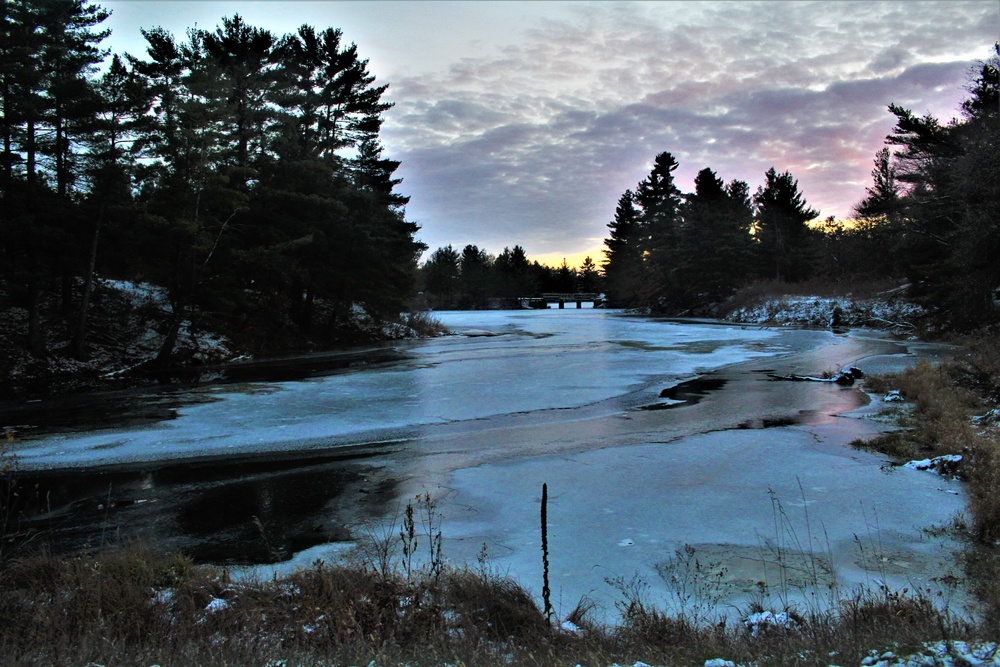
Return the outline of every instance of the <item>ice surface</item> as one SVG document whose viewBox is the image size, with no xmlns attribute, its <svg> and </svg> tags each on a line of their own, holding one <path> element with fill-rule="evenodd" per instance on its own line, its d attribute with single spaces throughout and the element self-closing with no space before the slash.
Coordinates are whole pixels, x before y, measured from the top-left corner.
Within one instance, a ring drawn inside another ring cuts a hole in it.
<svg viewBox="0 0 1000 667">
<path fill-rule="evenodd" d="M 446 558 L 459 565 L 473 563 L 485 542 L 495 567 L 514 576 L 537 595 L 542 588 L 539 507 L 542 482 L 549 485 L 548 529 L 553 602 L 563 617 L 585 595 L 611 611 L 620 594 L 607 580 L 643 577 L 653 604 L 670 604 L 672 590 L 663 574 L 686 543 L 707 563 L 724 567 L 728 599 L 740 601 L 763 580 L 770 592 L 810 602 L 800 583 L 810 573 L 826 586 L 889 585 L 921 590 L 953 566 L 944 542 L 928 537 L 925 528 L 946 523 L 965 503 L 959 482 L 907 468 L 884 472 L 878 456 L 848 448 L 846 443 L 885 428 L 876 422 L 840 414 L 858 401 L 858 391 L 826 383 L 760 382 L 800 340 L 811 341 L 780 370 L 787 373 L 813 373 L 854 363 L 866 371 L 912 363 L 905 345 L 850 336 L 626 317 L 610 310 L 568 310 L 436 313 L 456 335 L 403 345 L 407 360 L 298 382 L 217 387 L 207 390 L 215 400 L 181 408 L 176 419 L 134 427 L 15 441 L 21 468 L 58 468 L 224 455 L 312 450 L 393 439 L 410 443 L 406 458 L 386 462 L 410 497 L 424 485 L 440 501 Z M 769 358 L 730 378 L 718 401 L 660 412 L 631 410 L 657 400 L 661 390 L 704 372 L 756 358 Z M 769 417 L 815 410 L 820 395 L 833 413 L 776 428 L 760 428 Z M 335 556 L 343 545 L 319 546 L 271 569 L 284 570 Z M 773 566 L 778 560 L 792 565 L 793 577 Z M 268 568 L 246 570 L 262 576 Z"/>
<path fill-rule="evenodd" d="M 542 577 L 539 518 L 541 485 L 548 484 L 548 538 L 553 605 L 566 614 L 585 595 L 610 612 L 622 595 L 608 580 L 628 581 L 637 574 L 648 584 L 648 603 L 667 608 L 675 601 L 659 566 L 671 560 L 684 545 L 695 545 L 695 555 L 709 571 L 713 562 L 727 571 L 720 591 L 727 602 L 744 603 L 762 581 L 771 595 L 810 605 L 809 595 L 829 596 L 828 583 L 847 591 L 856 585 L 876 587 L 881 580 L 894 587 L 924 590 L 951 560 L 941 543 L 928 538 L 921 529 L 944 524 L 965 505 L 960 483 L 904 468 L 886 475 L 877 456 L 844 447 L 849 439 L 869 426 L 859 421 L 857 430 L 838 425 L 705 433 L 671 442 L 585 452 L 568 456 L 532 458 L 456 471 L 445 494 L 445 551 L 457 562 L 470 561 L 485 542 L 499 570 L 515 573 L 523 585 L 540 594 Z M 801 584 L 812 576 L 813 556 L 822 590 L 807 590 Z M 763 565 L 783 558 L 792 573 Z M 821 572 L 832 557 L 835 577 Z"/>
<path fill-rule="evenodd" d="M 572 409 L 624 395 L 656 382 L 669 383 L 693 374 L 752 358 L 786 351 L 775 343 L 777 332 L 728 326 L 679 324 L 622 316 L 614 311 L 574 310 L 447 312 L 435 315 L 458 335 L 416 343 L 407 348 L 411 360 L 385 367 L 360 369 L 298 382 L 215 387 L 206 391 L 216 400 L 181 408 L 175 419 L 137 427 L 76 434 L 62 434 L 18 441 L 16 452 L 22 469 L 93 466 L 214 456 L 309 450 L 346 444 L 398 440 L 412 437 L 414 427 L 475 420 L 510 414 Z M 469 329 L 499 334 L 489 337 L 460 335 Z"/>
</svg>

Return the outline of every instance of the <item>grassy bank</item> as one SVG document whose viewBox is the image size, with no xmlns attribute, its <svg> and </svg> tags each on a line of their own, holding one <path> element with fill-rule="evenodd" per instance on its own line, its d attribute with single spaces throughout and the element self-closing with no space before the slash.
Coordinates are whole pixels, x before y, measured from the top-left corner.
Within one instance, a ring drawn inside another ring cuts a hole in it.
<svg viewBox="0 0 1000 667">
<path fill-rule="evenodd" d="M 719 659 L 742 665 L 859 665 L 874 653 L 927 654 L 926 642 L 987 638 L 991 629 L 952 615 L 929 591 L 892 591 L 882 586 L 839 593 L 822 606 L 770 609 L 764 602 L 772 597 L 767 589 L 734 613 L 720 608 L 711 594 L 714 570 L 693 561 L 671 571 L 679 603 L 669 611 L 651 604 L 639 579 L 607 582 L 618 587 L 618 625 L 600 621 L 601 611 L 585 598 L 564 617 L 546 613 L 523 584 L 496 570 L 484 550 L 474 566 L 449 566 L 441 554 L 441 527 L 431 499 L 424 494 L 389 526 L 370 530 L 350 557 L 334 564 L 319 562 L 286 576 L 255 579 L 217 567 L 196 565 L 183 556 L 134 545 L 122 545 L 92 554 L 55 557 L 36 541 L 3 551 L 0 562 L 0 665 L 368 665 L 537 666 L 702 665 Z M 953 644 L 938 644 L 937 651 L 948 651 Z"/>
<path fill-rule="evenodd" d="M 902 374 L 866 379 L 866 389 L 877 394 L 897 394 L 903 401 L 887 403 L 887 412 L 903 427 L 870 440 L 853 442 L 856 447 L 888 454 L 898 463 L 923 459 L 940 474 L 956 476 L 966 482 L 969 497 L 968 516 L 956 518 L 953 529 L 968 538 L 967 567 L 972 587 L 986 607 L 986 622 L 992 636 L 1000 635 L 1000 483 L 1000 341 L 996 335 L 982 335 L 962 341 L 965 352 L 948 361 L 934 363 L 924 360 Z"/>
<path fill-rule="evenodd" d="M 182 557 L 133 547 L 96 556 L 60 558 L 40 554 L 5 562 L 0 585 L 0 652 L 3 665 L 480 665 L 610 665 L 614 664 L 699 665 L 719 657 L 743 664 L 798 665 L 858 664 L 874 650 L 918 650 L 925 640 L 973 637 L 977 629 L 951 618 L 923 596 L 879 591 L 860 592 L 827 612 L 790 616 L 757 625 L 697 623 L 683 615 L 669 615 L 636 599 L 622 600 L 623 624 L 611 627 L 590 623 L 585 602 L 562 624 L 550 623 L 521 585 L 488 569 L 423 568 L 408 575 L 398 567 L 385 572 L 363 564 L 317 565 L 286 577 L 263 581 L 234 581 L 225 570 L 193 565 Z"/>
</svg>

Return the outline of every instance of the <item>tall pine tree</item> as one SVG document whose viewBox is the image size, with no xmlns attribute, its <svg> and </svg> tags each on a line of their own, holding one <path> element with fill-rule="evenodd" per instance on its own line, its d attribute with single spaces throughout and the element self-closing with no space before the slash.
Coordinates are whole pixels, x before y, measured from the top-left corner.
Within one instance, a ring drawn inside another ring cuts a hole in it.
<svg viewBox="0 0 1000 667">
<path fill-rule="evenodd" d="M 754 197 L 756 216 L 758 247 L 761 254 L 763 276 L 791 282 L 801 281 L 809 277 L 813 270 L 812 245 L 812 232 L 806 223 L 816 218 L 820 214 L 816 210 L 809 208 L 798 188 L 798 183 L 788 171 L 779 175 L 773 167 L 766 172 L 764 185 L 759 187 Z"/>
</svg>

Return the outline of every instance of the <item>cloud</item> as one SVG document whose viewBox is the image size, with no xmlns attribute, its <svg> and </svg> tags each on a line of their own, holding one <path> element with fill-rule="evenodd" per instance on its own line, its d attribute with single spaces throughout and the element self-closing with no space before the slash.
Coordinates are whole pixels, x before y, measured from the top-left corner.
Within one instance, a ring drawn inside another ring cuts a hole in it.
<svg viewBox="0 0 1000 667">
<path fill-rule="evenodd" d="M 701 3 L 600 3 L 568 6 L 564 19 L 547 19 L 518 40 L 489 53 L 462 58 L 446 72 L 392 81 L 390 93 L 396 103 L 383 132 L 392 157 L 402 161 L 403 190 L 412 197 L 408 213 L 423 226 L 422 238 L 431 245 L 476 243 L 494 252 L 519 242 L 531 253 L 580 252 L 603 236 L 620 194 L 646 176 L 657 152 L 671 151 L 681 163 L 677 176 L 681 189 L 691 189 L 695 173 L 708 165 L 726 180 L 740 178 L 755 188 L 768 167 L 792 171 L 810 204 L 826 215 L 847 215 L 868 184 L 871 160 L 894 121 L 885 108 L 891 101 L 948 119 L 955 115 L 972 59 L 986 56 L 998 25 L 994 3 L 705 2 Z"/>
</svg>

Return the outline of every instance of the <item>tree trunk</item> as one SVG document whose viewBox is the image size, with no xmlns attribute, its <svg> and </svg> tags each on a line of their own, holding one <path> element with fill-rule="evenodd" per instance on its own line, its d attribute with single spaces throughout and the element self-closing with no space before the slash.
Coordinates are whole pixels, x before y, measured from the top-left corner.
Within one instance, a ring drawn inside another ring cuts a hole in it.
<svg viewBox="0 0 1000 667">
<path fill-rule="evenodd" d="M 41 327 L 41 280 L 37 275 L 33 275 L 28 282 L 29 309 L 28 326 L 28 344 L 29 352 L 37 358 L 44 358 L 48 356 L 45 344 L 45 337 Z"/>
<path fill-rule="evenodd" d="M 72 311 L 72 307 L 74 287 L 74 283 L 73 276 L 68 267 L 64 265 L 61 274 L 60 280 L 61 284 L 60 311 L 64 319 L 68 320 Z"/>
<path fill-rule="evenodd" d="M 67 160 L 67 151 L 64 145 L 66 143 L 64 123 L 61 114 L 61 107 L 57 104 L 55 111 L 56 112 L 55 125 L 55 141 L 54 148 L 56 160 L 56 169 L 57 191 L 60 196 L 65 197 L 68 189 Z"/>
<path fill-rule="evenodd" d="M 310 286 L 307 290 L 303 306 L 302 319 L 302 323 L 303 331 L 308 334 L 311 330 L 314 311 L 314 301 L 315 291 Z"/>
<path fill-rule="evenodd" d="M 35 123 L 34 118 L 27 119 L 25 146 L 26 158 L 26 174 L 29 187 L 29 197 L 33 191 L 32 187 L 36 181 L 36 154 L 35 131 Z"/>
<path fill-rule="evenodd" d="M 81 361 L 87 358 L 87 348 L 86 339 L 87 323 L 89 312 L 89 303 L 92 295 L 100 231 L 102 226 L 105 208 L 103 202 L 100 206 L 98 219 L 95 226 L 91 244 L 87 268 L 85 274 L 83 295 L 81 300 L 80 313 L 77 329 L 74 341 L 74 356 Z"/>
<path fill-rule="evenodd" d="M 13 179 L 13 173 L 12 166 L 13 162 L 12 143 L 12 121 L 11 116 L 12 112 L 10 98 L 10 86 L 5 77 L 3 85 L 3 140 L 4 144 L 3 153 L 4 158 L 3 171 L 3 186 L 5 189 L 10 187 Z"/>
<path fill-rule="evenodd" d="M 166 336 L 156 357 L 153 363 L 154 368 L 165 369 L 169 367 L 171 358 L 179 335 L 179 330 L 183 319 L 184 305 L 178 301 L 174 301 L 172 305 L 174 313 L 171 320 Z"/>
</svg>

